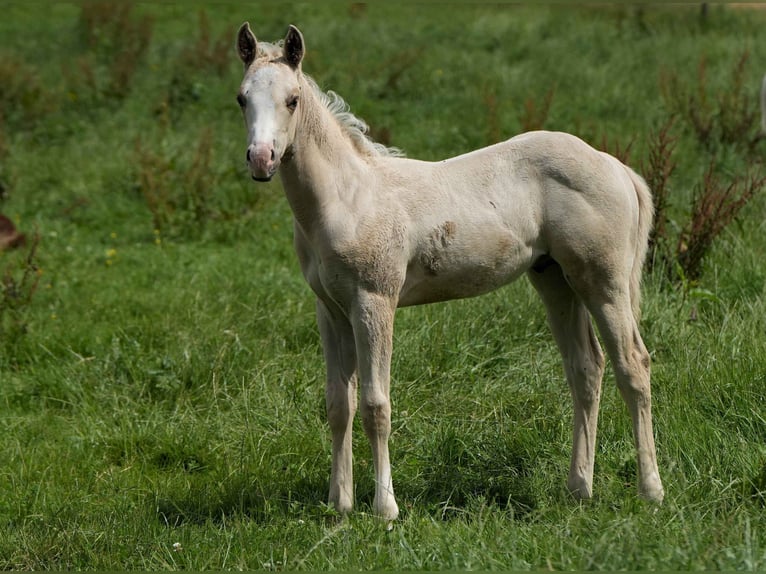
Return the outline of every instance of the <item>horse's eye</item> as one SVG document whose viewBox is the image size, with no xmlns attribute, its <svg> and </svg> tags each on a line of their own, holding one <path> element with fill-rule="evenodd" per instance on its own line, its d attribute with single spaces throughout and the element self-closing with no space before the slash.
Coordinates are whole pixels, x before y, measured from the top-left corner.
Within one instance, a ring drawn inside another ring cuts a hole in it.
<svg viewBox="0 0 766 574">
<path fill-rule="evenodd" d="M 298 99 L 299 99 L 297 95 L 293 95 L 295 96 L 291 96 L 287 101 L 286 104 L 288 108 L 291 112 L 295 111 L 296 108 L 298 103 Z"/>
<path fill-rule="evenodd" d="M 241 94 L 241 93 L 237 95 L 237 101 L 240 107 L 243 108 L 246 106 L 246 99 L 243 94 Z"/>
</svg>

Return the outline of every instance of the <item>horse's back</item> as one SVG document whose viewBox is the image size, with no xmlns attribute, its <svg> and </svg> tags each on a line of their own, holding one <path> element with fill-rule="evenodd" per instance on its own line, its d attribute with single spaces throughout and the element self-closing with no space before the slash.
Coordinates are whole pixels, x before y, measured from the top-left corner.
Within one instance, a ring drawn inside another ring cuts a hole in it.
<svg viewBox="0 0 766 574">
<path fill-rule="evenodd" d="M 557 132 L 536 131 L 519 135 L 503 142 L 431 165 L 409 164 L 428 174 L 429 185 L 423 182 L 410 211 L 409 235 L 412 242 L 412 252 L 402 305 L 480 294 L 510 281 L 529 268 L 542 255 L 549 255 L 567 267 L 583 267 L 598 258 L 624 260 L 632 250 L 638 227 L 638 204 L 629 169 L 615 158 L 597 150 L 573 135 Z"/>
</svg>

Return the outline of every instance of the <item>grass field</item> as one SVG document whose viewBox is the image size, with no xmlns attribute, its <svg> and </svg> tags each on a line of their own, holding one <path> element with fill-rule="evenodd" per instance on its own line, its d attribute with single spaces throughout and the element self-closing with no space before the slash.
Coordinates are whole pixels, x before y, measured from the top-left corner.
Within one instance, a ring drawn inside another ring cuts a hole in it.
<svg viewBox="0 0 766 574">
<path fill-rule="evenodd" d="M 707 251 L 698 277 L 683 272 L 673 257 L 685 252 L 692 202 L 710 164 L 724 186 L 766 158 L 766 143 L 742 144 L 758 129 L 757 94 L 766 65 L 765 12 L 713 5 L 703 19 L 698 6 L 663 8 L 405 4 L 88 4 L 4 2 L 0 19 L 0 209 L 28 236 L 27 246 L 0 254 L 0 569 L 263 569 L 267 570 L 444 569 L 762 569 L 766 567 L 766 228 L 766 193 L 755 193 Z M 278 182 L 254 185 L 244 168 L 245 133 L 235 99 L 241 76 L 233 35 L 245 19 L 261 39 L 281 38 L 289 22 L 300 26 L 308 45 L 304 68 L 323 88 L 336 90 L 371 127 L 375 138 L 421 159 L 440 159 L 503 139 L 530 127 L 570 131 L 598 146 L 629 151 L 629 163 L 644 170 L 657 132 L 673 111 L 674 170 L 668 183 L 667 232 L 660 245 L 667 260 L 645 278 L 642 332 L 652 355 L 655 429 L 667 499 L 658 508 L 639 501 L 629 417 L 609 371 L 604 379 L 593 501 L 578 504 L 565 492 L 573 409 L 541 304 L 526 280 L 481 298 L 402 310 L 397 317 L 393 368 L 393 473 L 402 515 L 390 532 L 369 514 L 373 486 L 369 448 L 360 427 L 355 434 L 356 512 L 341 521 L 326 504 L 331 448 L 324 413 L 324 370 L 311 295 L 292 251 L 291 215 Z M 697 117 L 682 109 L 695 101 Z"/>
</svg>

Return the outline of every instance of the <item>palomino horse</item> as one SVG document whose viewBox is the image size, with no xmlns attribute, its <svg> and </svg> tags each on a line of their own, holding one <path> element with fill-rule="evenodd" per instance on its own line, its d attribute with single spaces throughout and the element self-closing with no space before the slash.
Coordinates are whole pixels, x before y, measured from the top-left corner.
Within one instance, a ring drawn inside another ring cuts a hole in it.
<svg viewBox="0 0 766 574">
<path fill-rule="evenodd" d="M 324 93 L 300 69 L 305 50 L 303 36 L 291 25 L 284 40 L 276 44 L 257 42 L 247 22 L 238 32 L 238 51 L 246 70 L 238 95 L 248 133 L 247 162 L 253 180 L 269 181 L 278 170 L 294 217 L 294 243 L 304 277 L 316 295 L 317 315 L 327 369 L 326 406 L 332 437 L 332 465 L 328 500 L 342 514 L 353 507 L 352 422 L 357 406 L 357 384 L 361 387 L 361 417 L 372 451 L 376 484 L 373 511 L 387 520 L 398 516 L 391 475 L 388 445 L 391 409 L 389 395 L 394 315 L 397 307 L 475 296 L 505 285 L 525 272 L 546 305 L 548 320 L 561 354 L 574 405 L 573 449 L 567 485 L 577 498 L 591 497 L 598 409 L 605 360 L 590 320 L 594 319 L 615 369 L 617 385 L 629 408 L 637 450 L 639 494 L 657 502 L 664 496 L 657 466 L 651 416 L 650 359 L 637 328 L 641 276 L 653 214 L 651 194 L 643 179 L 611 155 L 595 150 L 573 135 L 540 131 L 523 134 L 501 143 L 437 163 L 406 159 L 365 137 L 366 125 L 350 113 L 343 100 L 333 93 Z"/>
</svg>

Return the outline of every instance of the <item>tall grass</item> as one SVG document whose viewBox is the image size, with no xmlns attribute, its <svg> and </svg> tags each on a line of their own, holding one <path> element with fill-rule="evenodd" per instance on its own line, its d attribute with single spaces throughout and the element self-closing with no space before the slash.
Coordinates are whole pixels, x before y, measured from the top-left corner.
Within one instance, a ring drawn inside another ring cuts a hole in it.
<svg viewBox="0 0 766 574">
<path fill-rule="evenodd" d="M 0 355 L 0 567 L 11 569 L 256 569 L 264 570 L 445 569 L 762 569 L 766 562 L 764 499 L 766 488 L 766 331 L 763 194 L 755 192 L 707 247 L 694 283 L 680 284 L 661 267 L 646 276 L 642 331 L 652 355 L 655 429 L 667 500 L 657 508 L 638 501 L 630 421 L 609 369 L 604 380 L 593 502 L 577 503 L 566 492 L 572 412 L 559 358 L 534 291 L 524 280 L 481 298 L 402 310 L 397 316 L 393 369 L 393 470 L 402 516 L 390 532 L 369 514 L 374 489 L 369 448 L 359 424 L 354 433 L 357 511 L 343 520 L 325 505 L 331 450 L 324 415 L 323 369 L 312 296 L 301 277 L 291 245 L 292 223 L 278 183 L 254 186 L 243 167 L 244 132 L 234 98 L 241 76 L 231 33 L 246 19 L 262 40 L 282 37 L 289 22 L 302 28 L 308 48 L 304 69 L 325 88 L 339 91 L 379 137 L 422 159 L 442 159 L 534 127 L 570 131 L 624 156 L 662 190 L 663 242 L 672 258 L 712 160 L 723 189 L 760 161 L 763 144 L 724 140 L 718 127 L 704 144 L 666 94 L 671 75 L 678 94 L 700 93 L 699 62 L 704 61 L 708 103 L 757 96 L 766 50 L 761 38 L 765 14 L 711 5 L 702 20 L 698 8 L 568 7 L 351 5 L 133 4 L 117 9 L 101 3 L 43 5 L 13 2 L 3 6 L 0 103 L 0 211 L 30 237 L 40 235 L 33 248 L 0 253 L 0 266 L 28 295 L 14 301 L 18 329 L 3 329 Z M 0 318 L 11 317 L 8 305 L 0 302 Z"/>
</svg>

